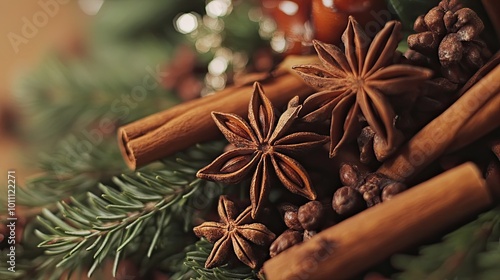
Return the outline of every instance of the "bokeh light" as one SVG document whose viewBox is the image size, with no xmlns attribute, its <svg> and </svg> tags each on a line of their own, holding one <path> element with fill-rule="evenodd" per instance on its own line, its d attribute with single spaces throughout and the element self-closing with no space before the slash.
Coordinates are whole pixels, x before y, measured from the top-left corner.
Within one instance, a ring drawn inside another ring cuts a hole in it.
<svg viewBox="0 0 500 280">
<path fill-rule="evenodd" d="M 221 56 L 217 56 L 209 63 L 208 68 L 209 73 L 210 73 L 213 75 L 219 75 L 225 72 L 227 68 L 228 64 L 229 61 L 224 57 Z"/>
<path fill-rule="evenodd" d="M 102 6 L 104 2 L 104 0 L 79 0 L 78 3 L 78 5 L 83 12 L 88 15 L 95 15 L 98 13 Z"/>
<path fill-rule="evenodd" d="M 198 19 L 196 15 L 192 13 L 186 13 L 179 16 L 176 21 L 175 24 L 176 29 L 181 33 L 186 34 L 193 32 L 198 26 Z"/>
<path fill-rule="evenodd" d="M 296 14 L 299 8 L 298 4 L 294 2 L 290 1 L 283 1 L 279 3 L 279 9 L 284 13 L 290 16 L 292 16 Z"/>
<path fill-rule="evenodd" d="M 207 15 L 211 17 L 221 17 L 226 15 L 229 13 L 231 6 L 231 2 L 228 0 L 213 0 L 208 3 L 205 8 L 206 10 Z"/>
<path fill-rule="evenodd" d="M 280 53 L 284 52 L 286 50 L 287 46 L 287 42 L 283 33 L 281 32 L 276 32 L 274 36 L 272 38 L 270 44 L 272 49 L 277 52 Z"/>
</svg>

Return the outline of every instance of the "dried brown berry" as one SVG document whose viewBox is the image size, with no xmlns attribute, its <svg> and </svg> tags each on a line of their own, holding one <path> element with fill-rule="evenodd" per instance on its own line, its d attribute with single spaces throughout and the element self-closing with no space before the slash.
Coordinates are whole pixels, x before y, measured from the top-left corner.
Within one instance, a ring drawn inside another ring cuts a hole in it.
<svg viewBox="0 0 500 280">
<path fill-rule="evenodd" d="M 408 36 L 407 41 L 408 45 L 411 49 L 426 55 L 433 55 L 438 46 L 440 42 L 440 38 L 435 34 L 429 31 L 425 31 L 417 34 L 413 34 Z"/>
<path fill-rule="evenodd" d="M 424 21 L 429 30 L 437 34 L 442 35 L 446 34 L 446 29 L 445 24 L 443 18 L 445 13 L 446 12 L 441 9 L 437 7 L 435 7 L 429 11 L 424 17 Z"/>
<path fill-rule="evenodd" d="M 318 228 L 323 220 L 324 216 L 324 212 L 323 205 L 318 201 L 311 201 L 299 207 L 298 214 L 298 219 L 300 223 L 305 230 L 314 230 Z"/>
<path fill-rule="evenodd" d="M 347 186 L 353 186 L 358 182 L 359 178 L 359 173 L 357 169 L 354 165 L 348 164 L 343 164 L 340 168 L 339 175 L 340 173 L 340 179 L 341 183 Z"/>
<path fill-rule="evenodd" d="M 356 189 L 362 194 L 363 198 L 366 202 L 368 207 L 370 207 L 380 203 L 385 200 L 389 200 L 395 195 L 405 190 L 406 186 L 403 184 L 390 179 L 383 175 L 378 173 L 371 173 L 366 176 L 361 184 Z M 381 192 L 385 189 L 385 193 Z"/>
<path fill-rule="evenodd" d="M 332 203 L 332 207 L 336 213 L 344 217 L 349 217 L 361 211 L 366 208 L 366 204 L 361 194 L 356 190 L 350 187 L 344 186 L 336 191 L 333 197 Z"/>
<path fill-rule="evenodd" d="M 463 46 L 460 41 L 460 36 L 456 33 L 451 33 L 444 37 L 441 42 L 438 52 L 438 55 L 441 63 L 444 67 L 448 67 L 452 64 L 457 62 L 461 60 L 464 50 Z"/>
<path fill-rule="evenodd" d="M 383 177 L 376 173 L 372 173 L 367 175 L 365 179 L 364 183 L 359 186 L 358 191 L 362 194 L 363 198 L 366 202 L 368 207 L 370 207 L 382 202 L 381 197 L 381 190 L 387 182 L 387 178 Z"/>
<path fill-rule="evenodd" d="M 275 239 L 273 243 L 271 245 L 269 250 L 270 252 L 270 256 L 271 258 L 275 256 L 293 246 L 302 242 L 303 238 L 302 233 L 298 231 L 292 230 L 287 230 Z"/>
<path fill-rule="evenodd" d="M 303 230 L 303 229 L 298 219 L 298 214 L 297 210 L 295 211 L 286 211 L 283 218 L 286 225 L 289 229 L 291 229 L 299 231 Z"/>
<path fill-rule="evenodd" d="M 303 234 L 303 241 L 306 241 L 310 239 L 315 235 L 317 234 L 317 231 L 307 230 L 305 230 Z"/>
<path fill-rule="evenodd" d="M 382 192 L 381 199 L 382 197 L 382 201 L 387 201 L 392 199 L 393 197 L 394 196 L 406 190 L 406 186 L 402 183 L 398 182 L 392 182 L 385 186 Z"/>
<path fill-rule="evenodd" d="M 385 161 L 387 157 L 393 154 L 405 140 L 404 134 L 400 132 L 398 137 L 394 140 L 395 145 L 388 145 L 385 139 L 378 134 L 375 134 L 373 140 L 373 149 L 376 159 L 381 162 Z M 396 118 L 394 121 L 395 122 Z"/>
</svg>

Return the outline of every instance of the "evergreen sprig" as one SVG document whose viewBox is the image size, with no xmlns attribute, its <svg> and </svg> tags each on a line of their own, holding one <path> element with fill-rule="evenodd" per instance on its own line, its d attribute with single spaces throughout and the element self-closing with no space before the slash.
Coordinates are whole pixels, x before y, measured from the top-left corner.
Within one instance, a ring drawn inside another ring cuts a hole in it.
<svg viewBox="0 0 500 280">
<path fill-rule="evenodd" d="M 418 256 L 402 255 L 397 255 L 392 258 L 392 262 L 395 267 L 404 271 L 395 278 L 407 280 L 433 279 L 437 280 L 446 279 L 498 279 L 500 255 L 500 208 L 496 208 L 481 215 L 474 221 L 456 230 L 444 237 L 442 242 L 426 246 L 421 248 Z"/>
<path fill-rule="evenodd" d="M 56 202 L 66 199 L 70 196 L 78 198 L 87 192 L 97 188 L 99 182 L 109 182 L 112 177 L 128 171 L 123 161 L 114 139 L 106 139 L 97 145 L 93 145 L 85 139 L 70 136 L 59 143 L 58 148 L 51 154 L 45 153 L 40 155 L 40 159 L 38 164 L 41 174 L 27 180 L 26 185 L 17 189 L 17 201 L 19 205 L 30 207 L 47 207 L 52 209 Z"/>
<path fill-rule="evenodd" d="M 48 263 L 44 268 L 53 266 L 69 270 L 73 270 L 81 266 L 83 260 L 88 260 L 92 263 L 88 273 L 90 276 L 102 262 L 109 257 L 114 257 L 114 272 L 120 260 L 126 253 L 136 256 L 144 251 L 144 257 L 151 257 L 157 248 L 183 246 L 192 234 L 184 234 L 184 241 L 178 231 L 184 223 L 184 229 L 189 232 L 193 224 L 193 218 L 202 210 L 210 206 L 222 191 L 221 185 L 196 178 L 195 173 L 200 167 L 209 163 L 222 149 L 222 143 L 211 143 L 203 145 L 199 145 L 173 158 L 164 160 L 164 168 L 157 171 L 145 171 L 113 178 L 112 185 L 99 184 L 100 196 L 91 192 L 87 193 L 86 201 L 76 199 L 72 197 L 69 201 L 62 201 L 57 204 L 58 211 L 51 211 L 44 209 L 38 219 L 43 228 L 34 232 L 42 241 L 38 246 L 44 249 Z M 207 189 L 213 190 L 207 194 Z"/>
<path fill-rule="evenodd" d="M 23 110 L 27 117 L 25 128 L 27 140 L 35 142 L 39 146 L 53 147 L 54 139 L 60 139 L 69 135 L 86 136 L 98 133 L 103 135 L 112 133 L 115 127 L 161 110 L 177 103 L 178 99 L 174 94 L 163 89 L 159 82 L 163 73 L 157 70 L 167 59 L 168 52 L 148 51 L 157 54 L 146 57 L 141 57 L 142 61 L 133 63 L 134 57 L 129 53 L 121 52 L 108 46 L 106 52 L 102 50 L 83 58 L 64 59 L 56 56 L 48 56 L 43 63 L 27 77 L 17 84 L 15 91 Z M 130 60 L 129 67 L 120 69 L 115 66 L 125 59 Z M 157 42 L 155 48 L 164 48 L 161 42 Z"/>
<path fill-rule="evenodd" d="M 215 268 L 209 269 L 204 267 L 206 261 L 212 249 L 213 245 L 205 239 L 202 239 L 192 245 L 186 247 L 184 257 L 181 268 L 178 268 L 178 272 L 171 277 L 171 279 L 179 280 L 196 279 L 202 280 L 203 279 L 225 280 L 242 279 L 259 279 L 257 273 L 250 268 L 244 265 L 241 265 L 236 267 L 232 267 L 227 264 Z"/>
</svg>

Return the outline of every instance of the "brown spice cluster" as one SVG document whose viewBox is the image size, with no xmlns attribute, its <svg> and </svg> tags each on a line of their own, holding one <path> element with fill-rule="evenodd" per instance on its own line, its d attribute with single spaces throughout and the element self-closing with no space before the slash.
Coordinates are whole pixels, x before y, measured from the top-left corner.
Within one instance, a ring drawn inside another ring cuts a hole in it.
<svg viewBox="0 0 500 280">
<path fill-rule="evenodd" d="M 484 41 L 479 38 L 480 35 L 484 28 L 484 24 L 477 14 L 473 10 L 464 7 L 458 0 L 442 0 L 438 5 L 430 10 L 427 14 L 419 16 L 414 24 L 414 30 L 418 33 L 408 36 L 408 44 L 410 48 L 421 55 L 409 53 L 410 59 L 435 65 L 442 75 L 445 78 L 456 84 L 463 84 L 480 68 L 484 65 L 491 55 Z"/>
<path fill-rule="evenodd" d="M 393 196 L 406 190 L 406 186 L 399 182 L 394 181 L 379 173 L 361 173 L 356 165 L 348 164 L 343 164 L 340 169 L 340 177 L 341 181 L 344 186 L 338 189 L 333 196 L 332 205 L 335 212 L 344 218 L 349 217 L 367 208 L 388 200 L 392 199 Z"/>
<path fill-rule="evenodd" d="M 270 258 L 274 257 L 289 248 L 304 241 L 307 241 L 323 228 L 332 225 L 333 223 L 331 216 L 327 215 L 327 211 L 322 203 L 318 201 L 310 201 L 299 207 L 289 204 L 281 205 L 280 208 L 284 222 L 288 229 L 278 236 L 274 242 L 270 245 Z"/>
<path fill-rule="evenodd" d="M 393 64 L 395 50 L 400 39 L 400 23 L 393 21 L 388 23 L 372 42 L 352 16 L 343 37 L 345 52 L 337 47 L 316 41 L 315 46 L 322 65 L 303 65 L 295 68 L 307 83 L 322 91 L 312 95 L 300 105 L 297 97 L 292 99 L 281 115 L 266 96 L 260 84 L 256 82 L 248 110 L 248 122 L 238 115 L 215 112 L 211 116 L 232 147 L 196 174 L 200 178 L 232 185 L 251 177 L 250 192 L 251 205 L 237 218 L 233 208 L 225 197 L 220 199 L 219 212 L 222 222 L 206 222 L 195 228 L 195 233 L 214 243 L 214 248 L 207 261 L 206 267 L 213 267 L 228 261 L 228 255 L 231 250 L 241 262 L 253 268 L 258 267 L 260 259 L 254 248 L 265 245 L 274 239 L 274 235 L 258 223 L 250 223 L 250 219 L 256 221 L 262 218 L 262 212 L 271 188 L 279 183 L 292 193 L 303 197 L 310 201 L 299 207 L 289 206 L 283 212 L 283 219 L 288 229 L 276 238 L 269 248 L 270 255 L 274 256 L 292 246 L 310 238 L 323 228 L 333 224 L 336 216 L 332 211 L 332 206 L 329 202 L 327 207 L 321 203 L 303 162 L 308 159 L 303 154 L 318 148 L 330 140 L 330 156 L 335 156 L 341 147 L 350 145 L 359 133 L 362 123 L 366 124 L 374 131 L 375 155 L 379 161 L 389 156 L 397 149 L 404 139 L 401 133 L 395 126 L 396 114 L 389 96 L 403 94 L 407 85 L 418 85 L 431 76 L 431 70 L 410 65 Z M 333 198 L 333 209 L 359 202 L 350 200 L 349 196 L 364 199 L 363 207 L 355 206 L 346 211 L 336 211 L 345 216 L 348 211 L 354 213 L 382 201 L 382 192 L 389 183 L 386 179 L 372 175 L 365 177 L 358 174 L 354 177 L 344 174 L 343 184 L 351 188 L 339 190 Z M 317 124 L 330 122 L 330 137 L 321 135 Z"/>
<path fill-rule="evenodd" d="M 445 0 L 415 22 L 417 33 L 408 39 L 413 55 L 406 58 L 396 51 L 400 38 L 401 23 L 390 22 L 371 40 L 352 16 L 342 37 L 343 48 L 316 41 L 313 42 L 321 65 L 299 65 L 294 68 L 304 81 L 318 91 L 301 102 L 298 98 L 292 98 L 281 115 L 266 96 L 260 84 L 256 82 L 248 110 L 248 121 L 235 114 L 212 112 L 213 119 L 230 144 L 229 148 L 209 165 L 199 170 L 197 174 L 199 178 L 230 184 L 239 183 L 250 177 L 250 195 L 251 205 L 237 216 L 234 204 L 222 196 L 219 203 L 220 222 L 206 222 L 195 228 L 196 235 L 205 237 L 215 245 L 206 263 L 207 268 L 224 264 L 232 253 L 247 266 L 258 268 L 263 258 L 262 252 L 268 251 L 271 258 L 288 249 L 313 237 L 316 233 L 342 219 L 346 219 L 368 208 L 389 200 L 407 189 L 406 185 L 374 171 L 383 162 L 387 162 L 405 141 L 430 120 L 428 116 L 444 110 L 451 100 L 437 96 L 436 92 L 452 95 L 488 58 L 489 53 L 479 37 L 483 27 L 482 22 L 472 10 L 463 7 L 454 0 Z M 287 229 L 273 232 L 261 223 L 270 191 L 280 186 L 307 202 L 281 205 L 279 210 Z M 326 191 L 320 186 L 314 185 L 309 173 L 308 155 L 324 152 L 329 156 L 335 173 L 339 172 L 339 184 Z M 357 143 L 359 151 L 359 162 L 342 162 L 340 154 L 355 147 Z M 436 68 L 432 64 L 432 58 L 440 65 Z M 415 66 L 420 58 L 426 62 Z M 438 70 L 442 77 L 431 69 Z"/>
</svg>

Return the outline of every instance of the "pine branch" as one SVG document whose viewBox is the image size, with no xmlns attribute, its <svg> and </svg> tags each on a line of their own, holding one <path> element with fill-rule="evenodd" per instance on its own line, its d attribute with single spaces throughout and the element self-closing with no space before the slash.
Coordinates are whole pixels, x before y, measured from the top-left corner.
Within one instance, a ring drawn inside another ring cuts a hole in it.
<svg viewBox="0 0 500 280">
<path fill-rule="evenodd" d="M 394 256 L 392 260 L 395 267 L 404 271 L 397 276 L 398 279 L 493 279 L 488 277 L 499 272 L 498 266 L 498 262 L 494 262 L 500 259 L 500 208 L 496 208 L 483 214 L 476 220 L 458 229 L 444 237 L 443 242 L 423 247 L 418 256 L 398 255 Z M 484 274 L 485 278 L 477 277 Z"/>
<path fill-rule="evenodd" d="M 207 259 L 212 249 L 213 245 L 204 239 L 202 239 L 192 245 L 185 248 L 184 261 L 180 265 L 178 260 L 172 259 L 173 264 L 179 266 L 177 272 L 170 278 L 176 280 L 199 279 L 229 280 L 234 279 L 259 279 L 257 273 L 248 267 L 243 265 L 236 267 L 231 267 L 227 264 L 222 266 L 211 269 L 206 269 L 204 266 Z"/>
<path fill-rule="evenodd" d="M 39 164 L 39 168 L 43 173 L 27 181 L 26 186 L 17 188 L 17 201 L 19 205 L 30 207 L 42 207 L 54 208 L 56 202 L 66 199 L 70 196 L 79 197 L 83 195 L 88 191 L 97 189 L 98 182 L 109 182 L 111 177 L 127 171 L 114 139 L 106 139 L 98 145 L 93 145 L 86 139 L 73 137 L 69 137 L 60 143 L 58 148 L 54 153 L 48 154 L 42 154 Z M 86 147 L 83 151 L 81 147 Z"/>
<path fill-rule="evenodd" d="M 90 276 L 107 257 L 115 258 L 115 271 L 120 260 L 125 254 L 134 255 L 146 248 L 144 257 L 151 257 L 155 249 L 176 246 L 184 246 L 182 238 L 177 234 L 180 227 L 180 221 L 184 221 L 184 227 L 190 234 L 183 236 L 188 237 L 192 236 L 190 231 L 195 213 L 209 207 L 209 203 L 201 205 L 198 202 L 213 202 L 222 191 L 222 186 L 196 178 L 195 173 L 200 167 L 209 163 L 221 151 L 223 144 L 212 144 L 200 145 L 172 159 L 164 160 L 165 168 L 159 171 L 144 171 L 131 176 L 125 175 L 113 178 L 113 186 L 100 184 L 101 197 L 89 192 L 85 202 L 72 198 L 68 202 L 62 201 L 58 203 L 59 211 L 54 213 L 45 209 L 38 219 L 44 229 L 34 232 L 42 241 L 38 246 L 44 249 L 48 261 L 57 261 L 56 266 L 71 270 L 79 266 L 84 259 L 93 261 L 88 273 Z M 207 189 L 216 190 L 207 194 Z"/>
<path fill-rule="evenodd" d="M 28 76 L 21 80 L 16 89 L 20 104 L 27 115 L 27 132 L 28 140 L 35 142 L 39 145 L 53 145 L 53 141 L 71 134 L 81 137 L 97 132 L 103 135 L 109 134 L 113 130 L 113 126 L 129 122 L 168 107 L 179 102 L 174 94 L 163 89 L 157 81 L 156 70 L 167 58 L 168 52 L 151 51 L 147 52 L 150 56 L 133 57 L 135 52 L 121 50 L 108 46 L 102 50 L 83 59 L 63 60 L 54 56 L 49 57 L 34 71 Z M 115 66 L 126 60 L 132 62 L 132 67 L 119 68 Z M 162 42 L 157 42 L 155 47 L 164 49 Z M 146 76 L 148 80 L 148 85 L 143 84 Z M 135 94 L 142 98 L 134 98 Z M 140 94 L 134 93 L 139 90 Z"/>
</svg>

